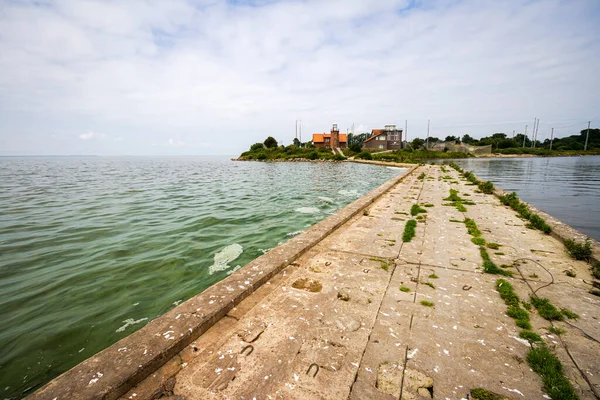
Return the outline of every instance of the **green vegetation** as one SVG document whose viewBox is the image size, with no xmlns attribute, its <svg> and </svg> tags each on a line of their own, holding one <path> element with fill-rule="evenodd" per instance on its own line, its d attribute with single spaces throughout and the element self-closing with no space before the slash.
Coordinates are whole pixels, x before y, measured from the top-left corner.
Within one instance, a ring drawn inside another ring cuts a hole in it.
<svg viewBox="0 0 600 400">
<path fill-rule="evenodd" d="M 555 307 L 551 304 L 549 300 L 545 298 L 535 297 L 531 297 L 531 302 L 538 311 L 539 315 L 543 318 L 550 321 L 556 320 L 561 322 L 564 318 L 562 313 Z"/>
<path fill-rule="evenodd" d="M 435 305 L 434 303 L 426 300 L 423 300 L 419 303 L 422 305 L 428 307 L 434 307 Z"/>
<path fill-rule="evenodd" d="M 455 206 L 459 212 L 465 212 L 467 211 L 466 207 L 463 206 L 466 205 L 474 205 L 475 203 L 471 201 L 463 199 L 458 195 L 458 191 L 454 189 L 450 189 L 450 195 L 446 198 L 442 199 L 445 201 L 449 201 L 452 203 L 444 204 L 444 206 Z"/>
<path fill-rule="evenodd" d="M 532 370 L 539 374 L 543 381 L 545 390 L 553 400 L 557 400 L 578 399 L 569 380 L 564 376 L 562 364 L 551 352 L 546 346 L 539 335 L 534 332 L 530 331 L 531 327 L 529 320 L 529 313 L 519 307 L 519 299 L 510 283 L 503 279 L 496 280 L 496 287 L 501 297 L 508 306 L 507 315 L 515 320 L 516 325 L 526 330 L 520 332 L 519 336 L 537 345 L 530 349 L 527 355 L 527 360 Z M 549 303 L 546 299 L 540 299 L 531 297 L 532 303 L 539 309 L 536 302 L 546 308 Z M 560 333 L 557 329 L 554 333 Z"/>
<path fill-rule="evenodd" d="M 361 152 L 354 157 L 358 159 L 368 160 L 372 160 L 373 158 L 372 154 L 370 152 L 366 151 L 363 151 Z"/>
<path fill-rule="evenodd" d="M 498 279 L 496 282 L 496 287 L 501 297 L 505 302 L 509 306 L 519 306 L 520 299 L 516 294 L 511 284 L 507 281 L 503 279 Z"/>
<path fill-rule="evenodd" d="M 531 227 L 539 230 L 547 234 L 551 234 L 552 228 L 538 215 L 530 211 L 528 205 L 520 201 L 515 192 L 512 193 L 500 196 L 500 200 L 504 205 L 509 206 L 519 214 L 523 218 L 529 221 L 531 225 Z"/>
<path fill-rule="evenodd" d="M 494 274 L 508 276 L 513 276 L 512 272 L 502 269 L 492 262 L 489 255 L 484 247 L 480 247 L 480 253 L 483 260 L 484 260 L 483 265 L 483 272 L 490 274 Z"/>
<path fill-rule="evenodd" d="M 368 258 L 372 261 L 379 262 L 380 264 L 380 268 L 388 273 L 390 264 L 388 260 L 380 258 L 372 257 L 373 258 Z"/>
<path fill-rule="evenodd" d="M 596 279 L 600 279 L 600 262 L 598 261 L 594 261 L 591 266 L 592 274 Z"/>
<path fill-rule="evenodd" d="M 423 181 L 426 176 L 426 175 L 423 171 L 418 177 L 417 179 Z"/>
<path fill-rule="evenodd" d="M 274 148 L 278 147 L 278 143 L 277 142 L 273 137 L 269 136 L 263 143 L 266 148 Z"/>
<path fill-rule="evenodd" d="M 527 330 L 522 330 L 519 334 L 520 337 L 527 340 L 531 343 L 537 343 L 542 342 L 542 338 L 537 333 Z"/>
<path fill-rule="evenodd" d="M 560 335 L 565 334 L 566 332 L 565 330 L 559 327 L 549 326 L 547 329 L 552 333 Z"/>
<path fill-rule="evenodd" d="M 414 220 L 408 220 L 406 224 L 402 238 L 403 242 L 410 242 L 415 235 L 415 229 L 418 223 Z"/>
<path fill-rule="evenodd" d="M 341 161 L 346 158 L 338 154 L 334 154 L 331 149 L 324 147 L 316 148 L 310 143 L 301 144 L 298 140 L 297 144 L 293 144 L 288 146 L 279 146 L 276 140 L 269 136 L 264 143 L 256 143 L 252 145 L 248 151 L 241 154 L 239 159 L 246 160 L 262 160 L 266 161 L 275 160 L 290 160 L 294 159 L 313 160 L 324 160 Z"/>
<path fill-rule="evenodd" d="M 401 291 L 407 293 L 411 291 L 410 288 L 409 288 L 405 286 L 400 286 L 399 289 Z"/>
<path fill-rule="evenodd" d="M 588 292 L 591 294 L 596 296 L 600 296 L 600 290 L 598 289 L 592 289 Z"/>
<path fill-rule="evenodd" d="M 498 279 L 496 282 L 496 288 L 504 302 L 508 306 L 507 315 L 515 320 L 516 325 L 527 330 L 531 329 L 529 313 L 520 307 L 520 299 L 509 282 L 503 279 Z"/>
<path fill-rule="evenodd" d="M 527 361 L 533 371 L 539 374 L 543 381 L 545 392 L 554 400 L 572 400 L 578 398 L 570 382 L 564 375 L 562 365 L 557 357 L 544 345 L 534 348 L 532 348 L 527 355 Z"/>
<path fill-rule="evenodd" d="M 566 270 L 565 273 L 567 276 L 572 277 L 576 277 L 576 272 L 574 270 L 570 269 L 571 270 Z"/>
<path fill-rule="evenodd" d="M 371 155 L 373 160 L 393 162 L 404 163 L 418 163 L 423 160 L 440 159 L 452 159 L 473 157 L 471 154 L 465 153 L 446 152 L 425 150 L 414 150 L 410 147 L 405 149 L 397 150 L 393 152 L 380 154 L 374 153 Z"/>
<path fill-rule="evenodd" d="M 579 315 L 567 309 L 563 308 L 561 308 L 561 313 L 569 319 L 578 319 L 579 317 Z"/>
<path fill-rule="evenodd" d="M 479 246 L 484 246 L 486 243 L 485 239 L 480 237 L 475 237 L 470 240 L 475 244 Z"/>
<path fill-rule="evenodd" d="M 563 242 L 569 255 L 573 258 L 577 260 L 589 260 L 592 254 L 592 249 L 589 237 L 584 243 L 578 243 L 572 239 L 567 239 Z"/>
<path fill-rule="evenodd" d="M 427 281 L 429 282 L 424 282 L 424 284 L 432 288 L 433 289 L 435 289 L 435 285 L 431 282 Z"/>
<path fill-rule="evenodd" d="M 434 279 L 438 279 L 439 277 L 434 273 L 433 273 L 429 275 L 429 278 Z"/>
<path fill-rule="evenodd" d="M 532 307 L 531 303 L 530 302 L 522 301 L 521 303 L 524 308 L 528 311 L 531 311 Z"/>
<path fill-rule="evenodd" d="M 416 204 L 413 204 L 411 208 L 410 213 L 413 216 L 415 216 L 420 213 L 426 213 L 427 211 Z"/>
<path fill-rule="evenodd" d="M 542 156 L 569 155 L 578 154 L 596 154 L 600 153 L 600 129 L 589 129 L 588 152 L 583 152 L 587 133 L 587 129 L 581 130 L 579 134 L 561 138 L 555 138 L 552 142 L 552 150 L 550 150 L 550 139 L 535 142 L 535 147 L 529 138 L 520 133 L 513 138 L 508 136 L 504 133 L 495 133 L 491 136 L 477 140 L 467 135 L 462 136 L 462 142 L 470 145 L 479 146 L 492 145 L 494 152 L 502 154 L 532 154 Z"/>
<path fill-rule="evenodd" d="M 434 207 L 434 205 L 430 203 L 426 203 L 422 205 L 425 207 L 429 207 L 428 208 Z"/>
<path fill-rule="evenodd" d="M 487 243 L 486 247 L 487 245 L 488 248 L 496 250 L 499 249 L 500 245 L 497 243 L 490 242 L 491 243 Z"/>
<path fill-rule="evenodd" d="M 505 397 L 499 395 L 493 392 L 487 390 L 483 388 L 474 388 L 470 390 L 470 395 L 471 399 L 476 400 L 505 400 Z"/>
<path fill-rule="evenodd" d="M 492 182 L 486 181 L 485 182 L 481 181 L 478 183 L 478 187 L 481 192 L 487 194 L 493 194 L 494 188 L 494 186 Z"/>
<path fill-rule="evenodd" d="M 482 232 L 478 229 L 474 220 L 467 218 L 464 221 L 464 222 L 470 235 L 476 237 L 480 237 Z"/>
</svg>

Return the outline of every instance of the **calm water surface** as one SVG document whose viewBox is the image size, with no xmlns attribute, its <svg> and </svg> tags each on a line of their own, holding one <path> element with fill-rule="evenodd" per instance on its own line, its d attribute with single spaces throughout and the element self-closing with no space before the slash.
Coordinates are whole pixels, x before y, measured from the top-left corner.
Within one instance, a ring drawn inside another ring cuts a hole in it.
<svg viewBox="0 0 600 400">
<path fill-rule="evenodd" d="M 0 398 L 19 398 L 93 354 L 140 328 L 153 319 L 225 277 L 234 270 L 341 208 L 402 171 L 398 169 L 349 163 L 269 163 L 233 162 L 221 157 L 136 158 L 0 158 L 0 366 Z"/>
<path fill-rule="evenodd" d="M 600 156 L 586 156 L 582 157 L 515 158 L 507 159 L 477 159 L 455 160 L 454 162 L 463 168 L 472 171 L 482 179 L 489 180 L 504 190 L 516 192 L 521 199 L 550 214 L 567 224 L 600 241 Z"/>
</svg>

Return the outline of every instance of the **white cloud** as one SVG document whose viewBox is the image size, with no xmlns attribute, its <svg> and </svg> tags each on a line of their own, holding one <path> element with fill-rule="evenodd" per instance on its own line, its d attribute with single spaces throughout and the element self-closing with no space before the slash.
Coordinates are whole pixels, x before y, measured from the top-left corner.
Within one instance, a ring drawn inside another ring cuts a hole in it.
<svg viewBox="0 0 600 400">
<path fill-rule="evenodd" d="M 236 154 L 269 135 L 286 144 L 293 140 L 295 119 L 303 119 L 303 140 L 313 132 L 324 132 L 336 121 L 344 131 L 355 123 L 358 132 L 393 122 L 402 127 L 408 118 L 409 137 L 424 136 L 430 117 L 433 136 L 468 133 L 476 137 L 499 131 L 521 130 L 536 117 L 541 118 L 540 135 L 556 126 L 555 134 L 566 135 L 583 128 L 589 118 L 600 117 L 600 82 L 596 76 L 600 66 L 600 4 L 595 0 L 562 1 L 556 0 L 442 0 L 412 3 L 408 0 L 329 0 L 299 0 L 264 2 L 259 6 L 234 6 L 224 1 L 78 1 L 58 0 L 41 6 L 35 2 L 5 3 L 0 6 L 0 135 L 13 150 L 44 151 L 51 134 L 72 134 L 90 125 L 107 132 L 117 132 L 124 139 L 118 147 L 61 147 L 62 151 L 137 154 L 153 153 L 152 143 L 168 143 L 173 152 Z M 82 139 L 98 138 L 94 132 L 77 135 Z"/>
<path fill-rule="evenodd" d="M 79 135 L 79 138 L 85 140 L 101 138 L 105 138 L 106 136 L 105 134 L 89 131 L 85 133 Z"/>
<path fill-rule="evenodd" d="M 175 140 L 171 138 L 170 138 L 168 142 L 168 145 L 172 147 L 180 147 L 185 145 L 185 143 L 183 141 L 179 140 Z"/>
</svg>

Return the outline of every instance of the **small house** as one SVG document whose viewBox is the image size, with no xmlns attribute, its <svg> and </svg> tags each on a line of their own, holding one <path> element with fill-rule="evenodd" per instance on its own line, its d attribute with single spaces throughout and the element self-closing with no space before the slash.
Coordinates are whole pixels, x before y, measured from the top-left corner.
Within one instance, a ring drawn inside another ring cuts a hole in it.
<svg viewBox="0 0 600 400">
<path fill-rule="evenodd" d="M 315 147 L 325 147 L 333 149 L 336 148 L 348 148 L 347 138 L 347 134 L 340 134 L 338 129 L 337 124 L 334 124 L 329 134 L 325 133 L 319 133 L 313 134 L 312 141 Z"/>
<path fill-rule="evenodd" d="M 366 139 L 363 143 L 363 148 L 371 149 L 390 150 L 402 149 L 402 129 L 396 129 L 396 125 L 387 125 L 382 129 L 373 129 L 369 138 Z"/>
</svg>

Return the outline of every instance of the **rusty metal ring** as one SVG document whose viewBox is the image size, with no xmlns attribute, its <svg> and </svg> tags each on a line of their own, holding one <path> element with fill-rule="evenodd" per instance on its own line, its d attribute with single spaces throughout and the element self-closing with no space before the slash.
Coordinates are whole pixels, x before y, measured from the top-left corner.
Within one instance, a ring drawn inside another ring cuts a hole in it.
<svg viewBox="0 0 600 400">
<path fill-rule="evenodd" d="M 314 372 L 313 378 L 316 377 L 316 376 L 319 371 L 319 366 L 315 363 L 314 363 L 310 365 L 306 373 L 308 376 L 313 366 L 316 367 L 315 374 Z"/>
<path fill-rule="evenodd" d="M 250 349 L 250 352 L 245 356 L 249 356 L 254 351 L 254 347 L 251 345 L 246 345 L 240 352 L 240 354 L 244 355 L 244 352 L 248 349 Z"/>
</svg>

